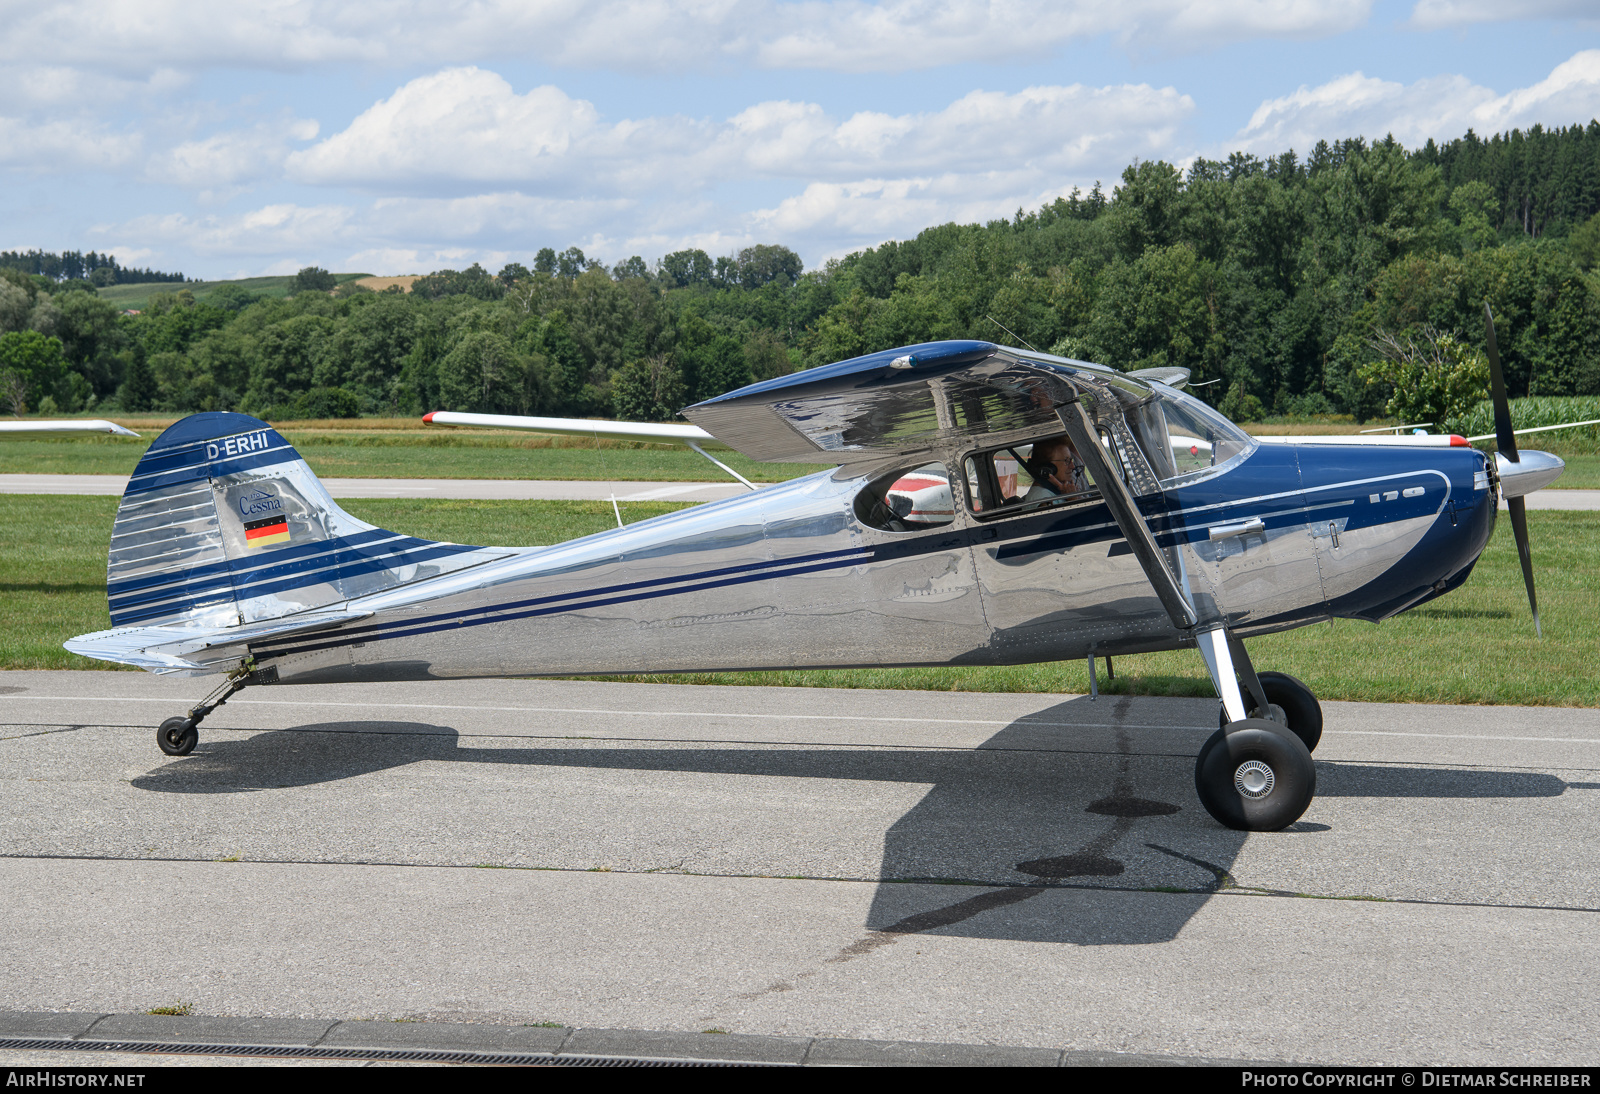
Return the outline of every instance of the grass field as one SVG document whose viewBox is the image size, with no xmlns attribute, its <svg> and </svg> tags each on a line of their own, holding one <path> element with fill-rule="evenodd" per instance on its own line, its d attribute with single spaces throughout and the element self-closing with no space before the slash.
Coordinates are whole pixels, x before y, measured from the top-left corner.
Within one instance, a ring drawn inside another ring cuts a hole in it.
<svg viewBox="0 0 1600 1094">
<path fill-rule="evenodd" d="M 361 419 L 281 423 L 280 430 L 320 476 L 350 478 L 461 478 L 656 481 L 722 481 L 724 473 L 688 449 L 564 437 L 547 437 L 507 431 L 442 429 L 408 419 Z M 0 474 L 130 474 L 149 444 L 173 419 L 118 419 L 142 435 L 136 439 L 101 435 L 7 440 L 0 444 Z M 1553 489 L 1600 489 L 1600 457 L 1588 444 L 1566 447 L 1546 436 L 1537 445 L 1566 459 L 1568 467 Z M 815 471 L 820 465 L 759 463 L 724 449 L 715 455 L 753 482 L 777 482 Z"/>
<path fill-rule="evenodd" d="M 158 293 L 188 289 L 200 302 L 213 291 L 225 285 L 233 285 L 255 294 L 271 298 L 285 298 L 294 275 L 280 275 L 211 282 L 157 282 L 109 286 L 97 290 L 99 296 L 119 309 L 143 309 L 150 297 Z M 372 276 L 364 273 L 334 274 L 336 282 L 340 283 Z"/>
<path fill-rule="evenodd" d="M 1467 584 L 1447 597 L 1380 625 L 1340 621 L 1252 641 L 1252 655 L 1258 666 L 1293 673 L 1325 699 L 1412 702 L 1600 706 L 1600 617 L 1593 604 L 1600 564 L 1600 513 L 1547 511 L 1528 514 L 1546 637 L 1535 639 L 1507 521 L 1498 522 L 1494 539 Z M 61 650 L 64 638 L 109 626 L 104 589 L 105 551 L 117 498 L 0 494 L 0 668 L 106 668 Z M 363 519 L 401 532 L 468 543 L 547 545 L 614 525 L 608 503 L 400 500 L 350 500 L 341 504 Z M 1084 665 L 1076 662 L 1002 668 L 879 669 L 651 677 L 658 681 L 983 691 L 1082 692 L 1088 689 Z M 1111 693 L 1210 695 L 1198 654 L 1186 652 L 1117 658 L 1117 679 L 1102 686 Z M 663 503 L 625 504 L 623 517 L 630 522 L 682 507 Z"/>
</svg>

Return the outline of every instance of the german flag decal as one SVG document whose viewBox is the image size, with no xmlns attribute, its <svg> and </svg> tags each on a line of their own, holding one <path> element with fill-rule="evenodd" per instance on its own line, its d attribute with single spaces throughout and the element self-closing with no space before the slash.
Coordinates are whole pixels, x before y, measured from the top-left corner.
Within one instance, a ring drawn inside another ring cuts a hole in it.
<svg viewBox="0 0 1600 1094">
<path fill-rule="evenodd" d="M 286 518 L 282 515 L 245 522 L 244 526 L 247 548 L 252 549 L 289 542 L 290 536 Z"/>
</svg>

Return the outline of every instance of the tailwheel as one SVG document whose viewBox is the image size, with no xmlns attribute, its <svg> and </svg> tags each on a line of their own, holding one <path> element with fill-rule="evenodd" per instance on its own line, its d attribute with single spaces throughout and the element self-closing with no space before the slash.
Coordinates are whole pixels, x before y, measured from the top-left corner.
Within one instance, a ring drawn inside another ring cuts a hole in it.
<svg viewBox="0 0 1600 1094">
<path fill-rule="evenodd" d="M 1272 721 L 1253 717 L 1224 726 L 1209 739 L 1197 757 L 1195 773 L 1196 790 L 1204 807 L 1220 824 L 1244 831 L 1277 831 L 1293 823 L 1307 810 L 1315 794 L 1316 770 L 1309 750 L 1299 736 Z"/>
<path fill-rule="evenodd" d="M 183 756 L 192 752 L 198 741 L 198 729 L 193 720 L 187 717 L 172 717 L 163 722 L 157 732 L 157 742 L 163 753 L 172 756 Z"/>
<path fill-rule="evenodd" d="M 1260 673 L 1258 677 L 1269 705 L 1269 711 L 1262 713 L 1248 690 L 1240 689 L 1247 708 L 1247 718 L 1269 720 L 1289 729 L 1304 743 L 1308 751 L 1314 751 L 1320 740 L 1323 728 L 1323 715 L 1316 697 L 1306 685 L 1298 679 L 1286 673 L 1270 671 Z M 1219 711 L 1219 724 L 1225 726 L 1227 722 L 1226 709 Z"/>
</svg>

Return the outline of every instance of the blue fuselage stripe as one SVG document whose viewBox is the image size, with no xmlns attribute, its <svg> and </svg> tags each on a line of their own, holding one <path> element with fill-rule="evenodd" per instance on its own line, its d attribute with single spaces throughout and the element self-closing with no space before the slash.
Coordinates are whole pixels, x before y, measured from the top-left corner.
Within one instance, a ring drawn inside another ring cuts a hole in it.
<svg viewBox="0 0 1600 1094">
<path fill-rule="evenodd" d="M 266 652 L 263 656 L 285 656 L 344 646 L 369 640 L 390 640 L 443 631 L 477 627 L 491 624 L 657 598 L 677 594 L 770 580 L 850 565 L 850 561 L 829 561 L 812 565 L 795 567 L 778 572 L 767 572 L 741 575 L 714 581 L 704 581 L 679 588 L 597 598 L 586 601 L 533 608 L 521 611 L 506 611 L 508 605 L 480 610 L 497 613 L 490 618 L 468 619 L 462 616 L 446 617 L 451 621 L 421 626 L 419 621 L 388 624 L 400 628 L 368 639 L 344 631 L 337 640 Z M 868 561 L 870 557 L 864 554 L 860 561 Z M 252 654 L 260 648 L 252 645 Z"/>
<path fill-rule="evenodd" d="M 497 618 L 505 618 L 502 613 L 524 608 L 535 608 L 564 601 L 577 601 L 598 596 L 614 598 L 616 594 L 645 589 L 654 590 L 628 599 L 635 600 L 668 595 L 691 590 L 687 588 L 665 589 L 660 586 L 699 582 L 706 579 L 730 575 L 753 574 L 744 580 L 759 580 L 783 574 L 763 572 L 781 568 L 785 573 L 796 572 L 790 568 L 813 562 L 824 562 L 823 566 L 813 566 L 802 572 L 872 561 L 871 549 L 865 547 L 799 556 L 782 560 L 769 560 L 686 575 L 679 575 L 513 601 L 464 612 L 449 612 L 407 620 L 341 629 L 340 634 L 360 641 L 362 636 L 389 637 L 373 633 L 397 627 L 409 628 L 450 620 L 450 626 L 458 626 L 469 617 L 495 613 Z M 573 610 L 581 605 L 569 603 L 549 609 L 553 611 Z M 291 644 L 298 639 L 288 638 L 278 642 Z M 275 643 L 269 642 L 258 648 L 269 649 Z M 697 583 L 693 588 L 712 587 Z M 621 602 L 612 598 L 605 603 Z M 542 610 L 531 614 L 548 614 Z"/>
</svg>

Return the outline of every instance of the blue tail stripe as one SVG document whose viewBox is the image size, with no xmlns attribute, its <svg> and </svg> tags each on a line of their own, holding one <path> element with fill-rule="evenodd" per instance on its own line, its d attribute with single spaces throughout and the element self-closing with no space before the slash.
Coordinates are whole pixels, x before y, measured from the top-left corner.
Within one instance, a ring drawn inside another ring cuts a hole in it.
<svg viewBox="0 0 1600 1094">
<path fill-rule="evenodd" d="M 130 625 L 151 620 L 170 617 L 180 612 L 165 607 L 149 610 L 125 612 L 112 611 L 111 616 L 114 626 Z M 181 611 L 186 612 L 208 607 L 233 604 L 232 595 L 225 595 L 186 603 Z"/>
<path fill-rule="evenodd" d="M 372 560 L 402 566 L 412 560 L 416 551 L 436 545 L 426 541 L 398 537 L 393 541 L 380 544 L 378 553 L 355 549 L 329 551 L 285 564 L 241 570 L 191 583 L 180 577 L 162 587 L 123 594 L 113 598 L 114 607 L 125 608 L 184 595 L 198 595 L 217 589 L 241 590 L 266 581 L 292 577 L 302 585 L 323 583 L 322 571 L 335 570 L 354 563 Z M 451 545 L 448 554 L 475 549 Z"/>
<path fill-rule="evenodd" d="M 113 622 L 120 625 L 145 619 L 176 616 L 200 608 L 237 599 L 246 599 L 289 590 L 302 589 L 392 568 L 397 565 L 408 565 L 477 550 L 467 546 L 434 544 L 400 557 L 390 556 L 371 557 L 330 570 L 310 575 L 300 575 L 273 581 L 260 581 L 229 590 L 226 596 L 173 601 L 156 604 L 147 602 L 142 606 L 124 605 L 113 611 Z M 179 596 L 188 590 L 173 590 Z"/>
<path fill-rule="evenodd" d="M 131 479 L 123 497 L 145 493 L 168 486 L 270 466 L 300 459 L 291 445 L 280 448 L 253 453 L 230 459 L 213 461 L 203 461 L 184 468 L 158 472 L 148 478 L 141 474 Z"/>
<path fill-rule="evenodd" d="M 263 558 L 238 559 L 191 568 L 180 574 L 169 571 L 148 574 L 115 582 L 108 586 L 108 592 L 113 598 L 140 589 L 218 575 L 246 573 L 268 566 L 280 565 L 288 561 L 384 539 L 394 540 L 401 546 L 427 542 L 380 529 L 372 530 L 348 536 L 275 550 Z"/>
</svg>

